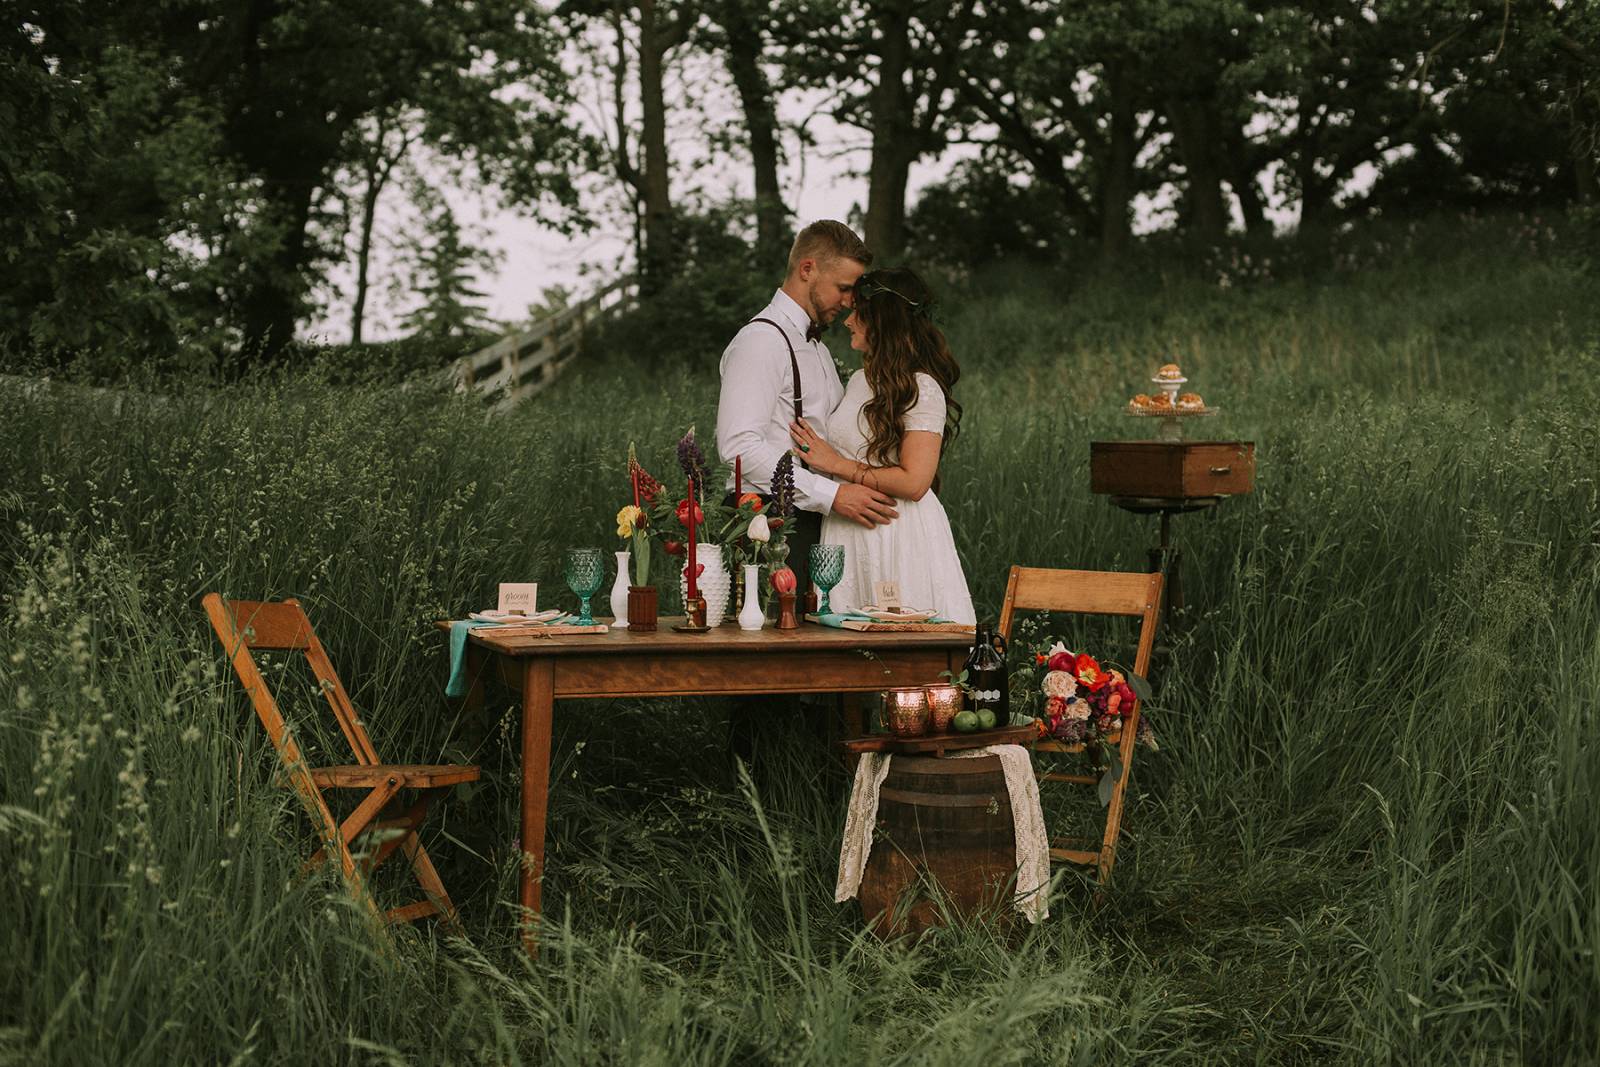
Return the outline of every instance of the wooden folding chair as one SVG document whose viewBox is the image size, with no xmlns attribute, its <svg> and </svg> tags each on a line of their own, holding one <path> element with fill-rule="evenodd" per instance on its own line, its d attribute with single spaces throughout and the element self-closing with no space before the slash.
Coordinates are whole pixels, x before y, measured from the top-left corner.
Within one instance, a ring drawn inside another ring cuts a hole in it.
<svg viewBox="0 0 1600 1067">
<path fill-rule="evenodd" d="M 999 621 L 1000 632 L 1009 642 L 1015 613 L 1022 610 L 1141 618 L 1141 624 L 1132 672 L 1147 677 L 1163 592 L 1163 574 L 1082 571 L 1012 567 Z M 1140 711 L 1137 699 L 1131 710 L 1124 711 L 1122 730 L 1106 740 L 1117 745 L 1122 766 L 1107 807 L 1105 831 L 1099 848 L 1056 847 L 1090 842 L 1052 840 L 1051 860 L 1096 867 L 1101 891 L 1108 884 L 1115 859 L 1126 788 L 1131 775 Z M 1096 786 L 1100 781 L 1097 775 L 1049 772 L 1041 775 L 1041 780 Z M 1085 751 L 1086 746 L 1044 739 L 1036 743 L 1035 751 L 1073 753 Z"/>
<path fill-rule="evenodd" d="M 409 922 L 435 913 L 456 927 L 456 910 L 416 832 L 430 805 L 453 785 L 479 779 L 478 766 L 446 765 L 402 765 L 381 763 L 363 725 L 326 652 L 297 601 L 267 602 L 225 600 L 216 592 L 204 596 L 204 608 L 291 780 L 325 843 L 308 862 L 308 867 L 322 862 L 330 848 L 336 853 L 353 896 L 380 915 L 366 883 L 368 876 L 398 849 L 404 851 L 427 898 L 380 914 L 389 922 Z M 311 768 L 307 764 L 252 656 L 253 651 L 302 651 L 357 760 L 356 764 Z M 336 821 L 321 791 L 327 788 L 367 791 L 343 823 Z M 387 835 L 358 863 L 349 846 L 366 831 L 387 831 Z M 421 791 L 412 806 L 401 810 L 396 799 L 402 788 Z"/>
</svg>

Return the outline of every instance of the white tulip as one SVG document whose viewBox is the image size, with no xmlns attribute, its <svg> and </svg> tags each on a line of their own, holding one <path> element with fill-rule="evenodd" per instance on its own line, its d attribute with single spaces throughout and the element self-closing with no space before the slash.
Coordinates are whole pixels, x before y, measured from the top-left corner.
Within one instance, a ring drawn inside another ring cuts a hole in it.
<svg viewBox="0 0 1600 1067">
<path fill-rule="evenodd" d="M 747 537 L 754 542 L 766 543 L 770 540 L 771 534 L 769 523 L 765 515 L 757 514 L 750 522 L 747 532 Z"/>
</svg>

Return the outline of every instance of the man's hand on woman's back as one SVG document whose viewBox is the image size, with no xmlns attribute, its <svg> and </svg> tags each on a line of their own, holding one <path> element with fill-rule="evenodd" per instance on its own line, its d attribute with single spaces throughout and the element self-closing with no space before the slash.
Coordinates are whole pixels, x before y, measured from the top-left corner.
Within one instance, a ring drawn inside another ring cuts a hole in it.
<svg viewBox="0 0 1600 1067">
<path fill-rule="evenodd" d="M 869 527 L 886 524 L 898 517 L 894 499 L 880 492 L 858 484 L 841 484 L 838 489 L 832 504 L 832 513 Z"/>
</svg>

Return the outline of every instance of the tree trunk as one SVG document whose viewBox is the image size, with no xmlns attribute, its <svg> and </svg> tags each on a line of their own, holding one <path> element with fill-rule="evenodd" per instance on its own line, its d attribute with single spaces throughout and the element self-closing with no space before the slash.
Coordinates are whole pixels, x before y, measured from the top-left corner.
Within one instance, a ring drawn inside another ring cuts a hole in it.
<svg viewBox="0 0 1600 1067">
<path fill-rule="evenodd" d="M 1600 204 L 1600 175 L 1597 171 L 1597 158 L 1600 154 L 1600 117 L 1586 95 L 1582 76 L 1569 76 L 1568 83 L 1571 100 L 1569 132 L 1575 184 L 1574 190 L 1576 202 L 1580 205 Z"/>
<path fill-rule="evenodd" d="M 869 188 L 864 237 L 868 247 L 878 260 L 889 261 L 903 250 L 906 185 L 914 152 L 905 80 L 911 52 L 909 7 L 898 5 L 884 9 L 880 22 L 882 37 L 878 77 L 871 94 L 871 114 L 873 133 L 869 171 Z"/>
<path fill-rule="evenodd" d="M 268 176 L 263 188 L 270 207 L 261 223 L 264 228 L 277 228 L 281 234 L 278 245 L 254 270 L 241 304 L 244 350 L 255 358 L 272 358 L 292 340 L 308 286 L 306 274 L 309 258 L 307 235 L 313 201 L 320 187 L 324 166 L 304 158 L 282 157 L 284 165 Z"/>
<path fill-rule="evenodd" d="M 652 296 L 664 286 L 672 259 L 672 218 L 669 181 L 666 118 L 663 83 L 665 54 L 670 45 L 665 39 L 665 31 L 659 22 L 656 0 L 641 0 L 639 5 L 640 23 L 640 87 L 642 114 L 641 135 L 643 154 L 644 257 L 642 263 L 641 293 Z"/>
<path fill-rule="evenodd" d="M 1115 261 L 1125 253 L 1131 241 L 1130 214 L 1136 153 L 1137 118 L 1132 100 L 1118 67 L 1108 66 L 1107 75 L 1111 104 L 1111 110 L 1100 191 L 1100 242 L 1102 258 L 1108 262 Z"/>
<path fill-rule="evenodd" d="M 745 0 L 724 0 L 720 17 L 727 37 L 726 63 L 740 99 L 748 134 L 753 168 L 758 262 L 777 263 L 786 253 L 789 236 L 779 180 L 779 158 L 776 116 L 769 83 L 761 66 L 762 44 L 761 30 Z"/>
<path fill-rule="evenodd" d="M 368 165 L 366 176 L 367 180 L 362 202 L 361 230 L 357 252 L 357 268 L 356 289 L 351 320 L 351 343 L 358 346 L 363 340 L 364 311 L 367 299 L 369 283 L 368 274 L 376 207 L 386 175 L 376 167 Z"/>
<path fill-rule="evenodd" d="M 1214 98 L 1187 97 L 1169 100 L 1167 109 L 1186 174 L 1184 199 L 1185 215 L 1192 235 L 1207 243 L 1218 243 L 1226 236 L 1228 220 L 1222 193 L 1222 174 L 1218 162 L 1217 142 L 1220 131 Z"/>
</svg>

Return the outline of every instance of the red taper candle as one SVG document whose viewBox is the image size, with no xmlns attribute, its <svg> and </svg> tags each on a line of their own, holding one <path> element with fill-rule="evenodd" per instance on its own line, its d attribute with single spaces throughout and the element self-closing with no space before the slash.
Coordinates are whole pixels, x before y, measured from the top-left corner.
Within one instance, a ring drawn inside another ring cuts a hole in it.
<svg viewBox="0 0 1600 1067">
<path fill-rule="evenodd" d="M 687 597 L 692 600 L 698 596 L 697 579 L 697 562 L 696 543 L 697 539 L 695 486 L 692 476 L 688 480 L 688 494 L 687 534 L 688 542 L 686 581 Z"/>
<path fill-rule="evenodd" d="M 638 474 L 638 470 L 634 468 L 631 472 L 633 496 L 633 507 L 638 508 L 640 504 L 640 490 Z"/>
<path fill-rule="evenodd" d="M 742 456 L 736 456 L 735 461 L 735 501 L 742 495 Z"/>
</svg>

